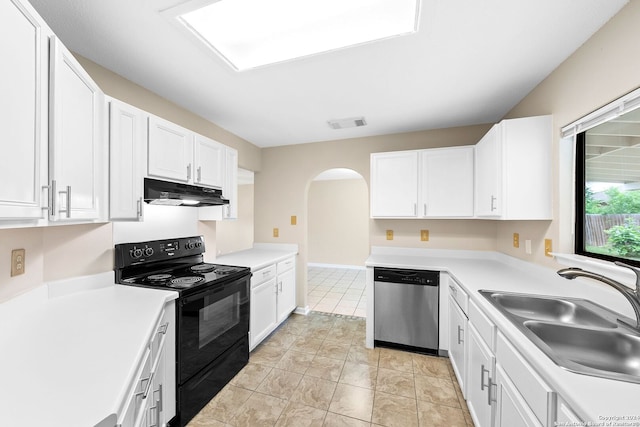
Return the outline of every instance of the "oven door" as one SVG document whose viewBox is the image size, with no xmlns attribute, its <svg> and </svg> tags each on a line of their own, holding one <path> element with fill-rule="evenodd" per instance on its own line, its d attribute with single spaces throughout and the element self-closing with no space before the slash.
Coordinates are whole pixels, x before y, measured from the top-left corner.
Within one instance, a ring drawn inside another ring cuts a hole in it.
<svg viewBox="0 0 640 427">
<path fill-rule="evenodd" d="M 177 378 L 180 385 L 211 363 L 239 340 L 248 336 L 249 326 L 249 294 L 250 274 L 245 277 L 223 284 L 216 284 L 210 288 L 196 294 L 190 295 L 179 301 L 178 308 Z"/>
</svg>

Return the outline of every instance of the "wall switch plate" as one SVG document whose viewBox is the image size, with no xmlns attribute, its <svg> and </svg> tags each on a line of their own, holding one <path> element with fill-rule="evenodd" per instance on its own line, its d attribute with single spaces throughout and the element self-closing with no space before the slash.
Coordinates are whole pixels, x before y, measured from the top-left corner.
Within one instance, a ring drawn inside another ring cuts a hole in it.
<svg viewBox="0 0 640 427">
<path fill-rule="evenodd" d="M 12 250 L 11 257 L 11 277 L 23 274 L 25 271 L 25 249 L 16 249 Z"/>
<path fill-rule="evenodd" d="M 513 233 L 513 247 L 515 248 L 519 248 L 519 233 Z"/>
<path fill-rule="evenodd" d="M 552 257 L 551 253 L 552 251 L 552 240 L 550 239 L 545 239 L 544 242 L 544 252 L 545 256 L 550 257 Z"/>
<path fill-rule="evenodd" d="M 297 216 L 293 215 L 291 217 L 291 225 L 297 225 Z"/>
<path fill-rule="evenodd" d="M 420 233 L 420 240 L 423 241 L 429 241 L 429 230 L 421 230 Z"/>
<path fill-rule="evenodd" d="M 525 240 L 525 250 L 526 254 L 531 255 L 532 253 L 532 249 L 531 240 L 527 240 L 529 239 Z"/>
<path fill-rule="evenodd" d="M 393 230 L 386 230 L 386 239 L 389 240 L 393 240 Z"/>
<path fill-rule="evenodd" d="M 279 229 L 277 228 L 273 228 L 273 237 L 279 237 Z"/>
</svg>

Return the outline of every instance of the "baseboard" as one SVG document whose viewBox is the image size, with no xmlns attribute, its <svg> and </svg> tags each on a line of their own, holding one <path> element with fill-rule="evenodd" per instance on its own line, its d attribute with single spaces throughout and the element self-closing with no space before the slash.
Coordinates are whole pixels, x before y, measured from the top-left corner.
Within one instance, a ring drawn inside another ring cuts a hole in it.
<svg viewBox="0 0 640 427">
<path fill-rule="evenodd" d="M 326 268 L 349 269 L 366 270 L 366 267 L 363 265 L 348 265 L 338 264 L 316 263 L 307 263 L 308 268 L 309 267 Z"/>
<path fill-rule="evenodd" d="M 294 313 L 304 315 L 308 315 L 311 311 L 308 305 L 304 307 L 296 307 L 296 310 L 295 308 Z"/>
</svg>

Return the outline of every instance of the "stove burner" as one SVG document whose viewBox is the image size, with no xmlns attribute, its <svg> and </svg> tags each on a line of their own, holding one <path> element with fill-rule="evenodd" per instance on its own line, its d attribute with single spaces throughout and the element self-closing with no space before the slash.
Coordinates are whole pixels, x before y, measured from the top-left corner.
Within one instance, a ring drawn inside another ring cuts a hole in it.
<svg viewBox="0 0 640 427">
<path fill-rule="evenodd" d="M 152 283 L 161 283 L 166 281 L 174 277 L 170 274 L 163 273 L 165 274 L 155 274 L 147 276 L 144 280 L 149 282 Z"/>
<path fill-rule="evenodd" d="M 205 273 L 210 272 L 216 270 L 216 266 L 213 264 L 202 263 L 204 264 L 193 265 L 195 266 L 190 267 L 191 272 Z"/>
<path fill-rule="evenodd" d="M 176 288 L 188 288 L 195 284 L 200 282 L 204 280 L 204 278 L 195 276 L 187 276 L 185 277 L 180 277 L 172 279 L 169 286 Z"/>
</svg>

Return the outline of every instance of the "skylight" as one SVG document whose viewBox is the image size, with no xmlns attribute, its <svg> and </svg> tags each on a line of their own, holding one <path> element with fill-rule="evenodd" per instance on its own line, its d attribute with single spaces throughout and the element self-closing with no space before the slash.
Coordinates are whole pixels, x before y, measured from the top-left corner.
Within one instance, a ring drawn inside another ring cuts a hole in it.
<svg viewBox="0 0 640 427">
<path fill-rule="evenodd" d="M 192 32 L 222 57 L 235 69 L 240 71 L 388 38 L 416 32 L 418 23 L 419 0 L 219 0 L 212 2 L 205 2 L 205 6 L 178 14 L 176 18 Z"/>
</svg>

